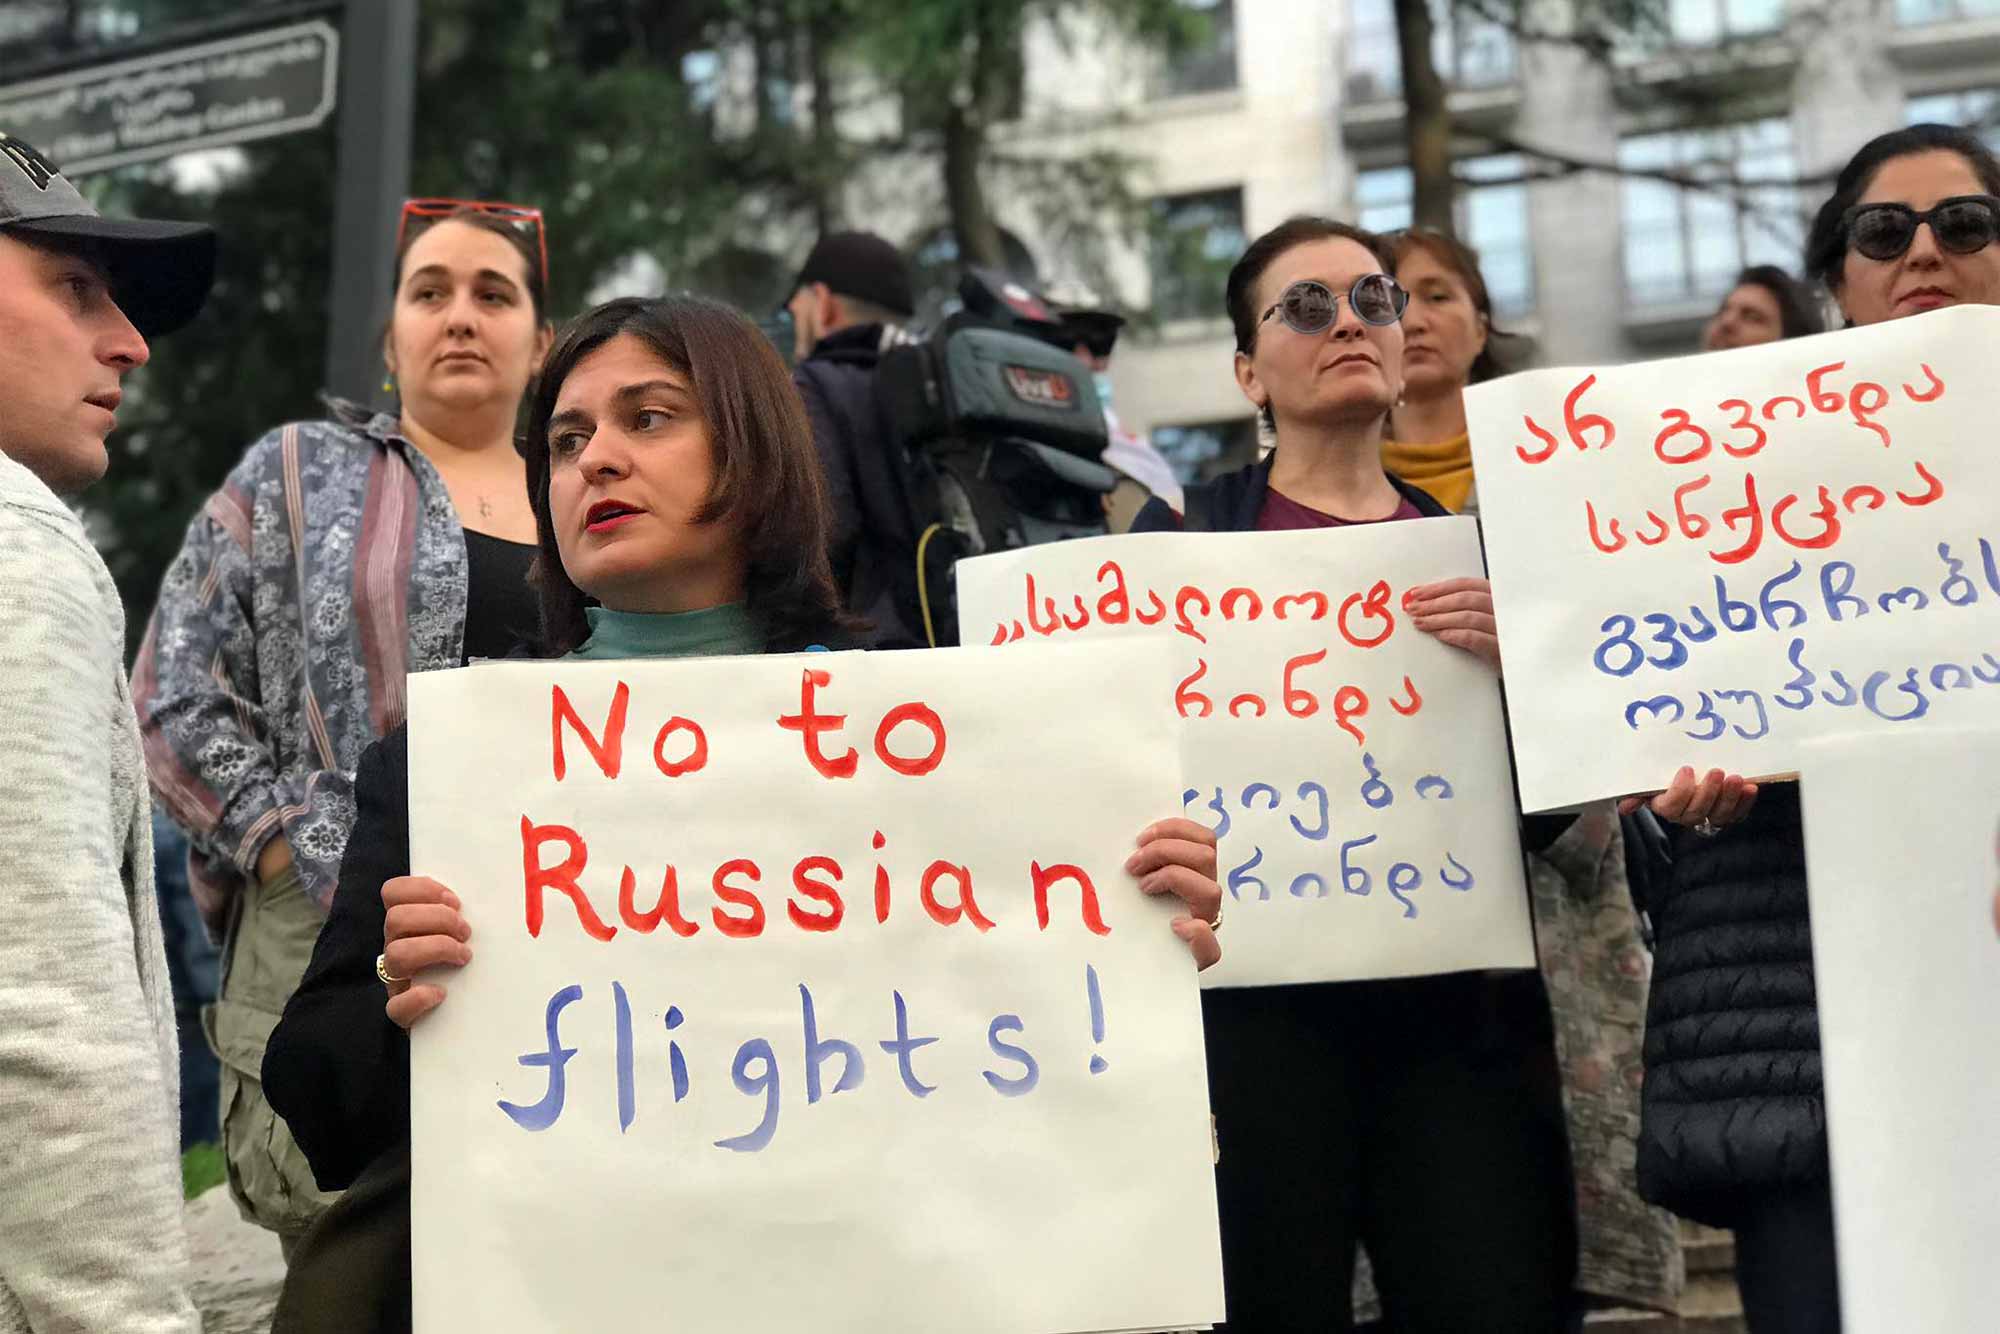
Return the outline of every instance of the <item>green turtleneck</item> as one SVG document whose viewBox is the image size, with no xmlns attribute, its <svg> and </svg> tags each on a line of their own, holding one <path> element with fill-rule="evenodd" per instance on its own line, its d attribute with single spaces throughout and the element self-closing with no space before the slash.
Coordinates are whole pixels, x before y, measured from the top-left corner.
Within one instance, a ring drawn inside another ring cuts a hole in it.
<svg viewBox="0 0 2000 1334">
<path fill-rule="evenodd" d="M 595 606 L 585 609 L 590 631 L 588 639 L 568 657 L 585 660 L 738 655 L 760 653 L 766 644 L 745 604 L 735 603 L 691 612 L 655 614 L 615 611 Z"/>
</svg>

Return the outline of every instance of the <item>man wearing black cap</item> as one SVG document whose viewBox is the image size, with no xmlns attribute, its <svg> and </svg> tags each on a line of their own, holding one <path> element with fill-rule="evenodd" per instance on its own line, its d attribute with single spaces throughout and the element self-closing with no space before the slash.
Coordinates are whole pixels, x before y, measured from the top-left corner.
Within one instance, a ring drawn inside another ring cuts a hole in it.
<svg viewBox="0 0 2000 1334">
<path fill-rule="evenodd" d="M 877 643 L 891 648 L 924 644 L 916 592 L 916 545 L 903 470 L 875 400 L 875 373 L 884 350 L 908 339 L 902 325 L 914 315 L 911 275 L 902 254 L 886 240 L 865 232 L 827 234 L 813 249 L 799 275 L 787 307 L 793 322 L 798 363 L 794 379 L 805 404 L 826 477 L 834 518 L 829 554 L 848 609 L 875 622 Z"/>
<path fill-rule="evenodd" d="M 0 936 L 0 1331 L 85 1330 L 107 1334 L 197 1334 L 201 1321 L 190 1303 L 178 1157 L 176 1032 L 152 877 L 150 799 L 123 665 L 124 615 L 108 572 L 63 499 L 103 476 L 123 376 L 148 360 L 146 337 L 179 327 L 198 312 L 214 275 L 215 240 L 206 227 L 101 218 L 36 150 L 0 132 L 0 757 L 0 900 L 7 924 Z"/>
</svg>

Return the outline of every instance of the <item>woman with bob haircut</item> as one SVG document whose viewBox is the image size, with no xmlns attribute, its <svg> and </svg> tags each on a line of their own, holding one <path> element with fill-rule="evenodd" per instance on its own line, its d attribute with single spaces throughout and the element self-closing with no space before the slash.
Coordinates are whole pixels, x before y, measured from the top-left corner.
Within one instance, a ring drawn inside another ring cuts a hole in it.
<svg viewBox="0 0 2000 1334">
<path fill-rule="evenodd" d="M 704 299 L 612 301 L 575 320 L 556 342 L 534 395 L 524 441 L 539 548 L 534 574 L 547 654 L 586 660 L 760 654 L 853 643 L 826 556 L 829 507 L 805 412 L 775 349 L 741 314 Z M 287 1292 L 276 1329 L 408 1329 L 409 1029 L 447 998 L 443 985 L 408 980 L 425 969 L 472 965 L 470 931 L 457 894 L 409 864 L 407 728 L 400 726 L 363 754 L 356 782 L 358 815 L 328 922 L 303 981 L 272 1038 L 263 1073 L 274 1105 L 286 1116 L 323 1189 L 351 1188 L 338 1209 L 375 1218 L 389 1239 L 374 1251 L 370 1326 L 350 1298 L 339 1302 L 338 1325 L 287 1322 L 323 1299 Z M 1221 913 L 1214 836 L 1194 821 L 1167 818 L 1143 831 L 1128 867 L 1145 893 L 1176 895 L 1189 909 L 1171 924 L 1203 968 L 1220 957 L 1212 925 Z"/>
<path fill-rule="evenodd" d="M 1580 1305 L 1675 1310 L 1682 1290 L 1684 1266 L 1676 1220 L 1640 1199 L 1635 1167 L 1640 1090 L 1626 1074 L 1640 1067 L 1650 965 L 1627 881 L 1625 835 L 1612 800 L 1585 804 L 1561 836 L 1526 857 L 1538 955 L 1553 1015 L 1578 1205 L 1579 1258 L 1576 1288 Z M 1506 373 L 1500 350 L 1515 339 L 1495 326 L 1491 301 L 1475 250 L 1443 232 L 1413 227 L 1387 237 L 1396 260 L 1394 276 L 1410 297 L 1404 316 L 1404 396 L 1389 414 L 1382 458 L 1391 475 L 1421 487 L 1457 514 L 1476 513 L 1477 496 L 1465 405 L 1466 389 Z"/>
<path fill-rule="evenodd" d="M 1568 1149 L 1548 1001 L 1539 974 L 1528 970 L 1203 991 L 1204 1017 L 1219 1153 L 1217 1181 L 1230 1328 L 1349 1331 L 1356 1242 L 1365 1243 L 1390 1328 L 1415 1334 L 1547 1334 L 1574 1319 L 1571 1289 L 1578 1262 Z M 1448 514 L 1434 496 L 1386 471 L 1382 452 L 1391 412 L 1405 392 L 1404 290 L 1393 275 L 1396 257 L 1384 237 L 1330 218 L 1294 217 L 1253 241 L 1228 277 L 1226 303 L 1236 336 L 1236 381 L 1277 442 L 1268 459 L 1188 491 L 1185 517 L 1156 500 L 1141 511 L 1133 530 L 1316 530 Z M 1499 668 L 1490 586 L 1484 578 L 1459 578 L 1409 589 L 1403 607 L 1416 629 Z"/>
</svg>

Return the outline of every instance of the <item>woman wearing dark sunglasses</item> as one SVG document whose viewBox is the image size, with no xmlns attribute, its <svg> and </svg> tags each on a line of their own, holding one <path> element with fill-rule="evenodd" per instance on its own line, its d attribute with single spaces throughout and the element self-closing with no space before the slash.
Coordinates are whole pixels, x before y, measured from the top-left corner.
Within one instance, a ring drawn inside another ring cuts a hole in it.
<svg viewBox="0 0 2000 1334">
<path fill-rule="evenodd" d="M 1664 793 L 1626 801 L 1628 811 L 1646 804 L 1668 829 L 1667 856 L 1651 859 L 1644 889 L 1656 936 L 1638 1165 L 1642 1192 L 1678 1214 L 1734 1230 L 1739 1288 L 1752 1334 L 1839 1334 L 1840 1318 L 1803 837 L 1796 784 L 1750 784 L 1737 775 L 1682 768 Z M 1932 123 L 1890 132 L 1866 144 L 1841 172 L 1807 239 L 1806 270 L 1832 293 L 1850 325 L 1869 325 L 1956 304 L 2000 304 L 2000 162 L 1974 134 Z"/>
<path fill-rule="evenodd" d="M 1565 1327 L 1577 1254 L 1567 1147 L 1550 1016 L 1539 975 L 1533 971 L 1210 991 L 1202 996 L 1219 1151 L 1217 1179 L 1230 1328 L 1352 1330 L 1351 1289 L 1357 1243 L 1366 1244 L 1389 1327 L 1412 1334 L 1546 1334 Z M 1188 492 L 1185 521 L 1157 500 L 1142 511 L 1133 531 L 1192 529 L 1239 531 L 1330 527 L 1446 514 L 1434 498 L 1384 471 L 1382 449 L 1388 415 L 1403 392 L 1403 290 L 1389 274 L 1394 259 L 1382 237 L 1329 219 L 1294 218 L 1254 241 L 1228 277 L 1227 305 L 1237 338 L 1236 380 L 1277 443 L 1268 459 Z M 1483 579 L 1462 579 L 1415 590 L 1414 625 L 1497 666 L 1490 594 Z"/>
<path fill-rule="evenodd" d="M 193 890 L 212 928 L 225 932 L 225 974 L 209 1037 L 222 1061 L 223 1139 L 232 1194 L 250 1217 L 278 1234 L 287 1252 L 333 1198 L 318 1191 L 291 1134 L 266 1101 L 259 1076 L 267 1037 L 302 975 L 325 918 L 354 814 L 353 773 L 365 746 L 402 719 L 404 675 L 510 652 L 537 624 L 526 578 L 537 532 L 514 432 L 521 401 L 554 335 L 544 312 L 546 271 L 539 216 L 515 206 L 420 200 L 405 206 L 384 359 L 401 400 L 393 414 L 333 400 L 329 419 L 281 426 L 254 444 L 197 517 L 165 579 L 133 678 L 152 785 L 193 840 Z"/>
</svg>

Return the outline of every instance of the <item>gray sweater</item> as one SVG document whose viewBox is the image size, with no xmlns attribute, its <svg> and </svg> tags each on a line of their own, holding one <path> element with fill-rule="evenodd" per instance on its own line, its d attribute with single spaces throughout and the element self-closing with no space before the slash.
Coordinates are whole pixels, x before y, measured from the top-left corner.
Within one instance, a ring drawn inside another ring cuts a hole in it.
<svg viewBox="0 0 2000 1334">
<path fill-rule="evenodd" d="M 152 875 L 148 792 L 122 659 L 124 616 L 109 575 L 74 515 L 25 467 L 0 455 L 0 1334 L 197 1334 L 201 1325 L 187 1295 L 188 1263 L 177 1154 L 178 1051 Z"/>
</svg>

